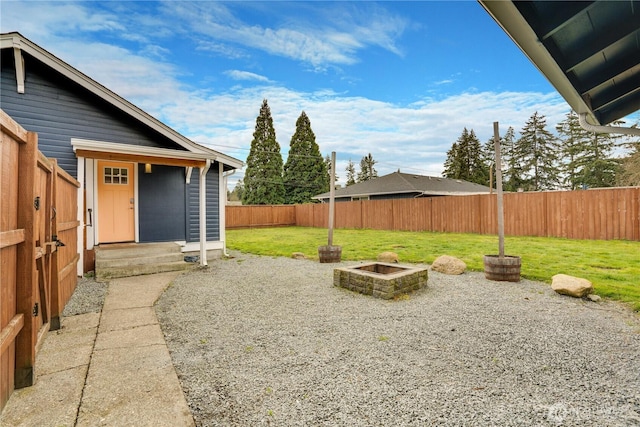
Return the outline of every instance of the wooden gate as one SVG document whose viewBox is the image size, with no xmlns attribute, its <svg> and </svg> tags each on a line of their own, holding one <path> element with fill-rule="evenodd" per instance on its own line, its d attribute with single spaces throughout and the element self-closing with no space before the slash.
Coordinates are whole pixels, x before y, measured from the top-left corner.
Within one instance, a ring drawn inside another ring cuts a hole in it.
<svg viewBox="0 0 640 427">
<path fill-rule="evenodd" d="M 77 281 L 76 268 L 79 257 L 77 249 L 77 192 L 80 184 L 72 177 L 57 167 L 55 160 L 49 160 L 38 151 L 37 134 L 24 130 L 0 109 L 2 140 L 0 147 L 0 317 L 0 410 L 4 407 L 13 389 L 32 385 L 35 381 L 34 368 L 37 349 L 47 330 L 59 328 L 59 316 L 75 287 Z"/>
</svg>

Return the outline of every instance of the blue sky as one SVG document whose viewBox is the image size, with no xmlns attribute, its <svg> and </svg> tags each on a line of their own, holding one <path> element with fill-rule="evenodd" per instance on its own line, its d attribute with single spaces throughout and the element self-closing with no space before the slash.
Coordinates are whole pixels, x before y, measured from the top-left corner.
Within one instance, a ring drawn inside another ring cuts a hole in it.
<svg viewBox="0 0 640 427">
<path fill-rule="evenodd" d="M 190 2 L 117 1 L 53 2 L 3 0 L 0 7 L 1 32 L 17 31 L 102 84 L 195 141 L 245 161 L 262 100 L 267 98 L 285 162 L 296 120 L 303 110 L 307 113 L 323 156 L 336 150 L 338 182 L 345 182 L 345 166 L 350 159 L 357 163 L 370 151 L 380 175 L 400 169 L 405 172 L 440 176 L 447 151 L 465 128 L 473 129 L 483 143 L 492 136 L 492 122 L 499 121 L 503 133 L 511 125 L 518 132 L 535 110 L 546 116 L 550 131 L 569 111 L 568 105 L 476 1 L 340 2 L 301 1 L 221 2 L 210 1 Z M 242 178 L 244 172 L 238 170 L 230 182 Z"/>
</svg>

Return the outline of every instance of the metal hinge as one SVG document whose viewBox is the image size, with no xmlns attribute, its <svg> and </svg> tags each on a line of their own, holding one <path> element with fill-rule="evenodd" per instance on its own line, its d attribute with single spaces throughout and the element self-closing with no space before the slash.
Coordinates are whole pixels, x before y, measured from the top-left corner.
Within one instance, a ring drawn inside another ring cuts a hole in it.
<svg viewBox="0 0 640 427">
<path fill-rule="evenodd" d="M 33 317 L 37 317 L 39 313 L 39 304 L 36 302 L 34 305 L 32 312 L 33 316 Z"/>
<path fill-rule="evenodd" d="M 40 206 L 40 197 L 38 196 L 36 196 L 34 200 L 34 208 L 37 210 L 39 210 Z"/>
</svg>

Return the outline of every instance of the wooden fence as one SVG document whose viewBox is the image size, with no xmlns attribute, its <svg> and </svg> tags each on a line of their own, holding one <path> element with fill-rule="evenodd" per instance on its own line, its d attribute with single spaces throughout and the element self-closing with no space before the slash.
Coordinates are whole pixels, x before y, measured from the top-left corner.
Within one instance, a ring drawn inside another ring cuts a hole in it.
<svg viewBox="0 0 640 427">
<path fill-rule="evenodd" d="M 511 193 L 504 194 L 505 234 L 515 236 L 535 236 L 609 240 L 616 239 L 640 241 L 640 187 L 628 187 L 579 191 L 567 191 Z M 473 233 L 484 234 L 497 234 L 497 220 L 496 195 L 478 195 L 368 201 L 340 202 L 335 204 L 335 228 L 343 228 Z M 301 205 L 255 206 L 226 206 L 227 228 L 263 227 L 268 226 L 294 226 L 327 227 L 328 217 L 328 204 L 305 204 Z"/>
<path fill-rule="evenodd" d="M 25 130 L 0 109 L 1 140 L 0 149 L 0 399 L 0 410 L 4 407 L 13 389 L 32 385 L 35 380 L 34 367 L 37 350 L 46 332 L 60 327 L 59 317 L 66 303 L 74 291 L 77 281 L 77 263 L 79 259 L 77 244 L 77 235 L 79 224 L 77 220 L 77 192 L 80 185 L 75 179 L 58 167 L 55 160 L 48 159 L 38 151 L 37 134 Z"/>
</svg>

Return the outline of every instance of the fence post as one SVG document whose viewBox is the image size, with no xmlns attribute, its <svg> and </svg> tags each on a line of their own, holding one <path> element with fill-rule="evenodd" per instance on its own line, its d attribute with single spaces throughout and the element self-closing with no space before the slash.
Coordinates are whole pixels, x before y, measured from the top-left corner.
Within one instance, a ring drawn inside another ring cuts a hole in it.
<svg viewBox="0 0 640 427">
<path fill-rule="evenodd" d="M 57 247 L 53 246 L 54 250 L 51 255 L 51 259 L 50 302 L 50 330 L 56 330 L 60 329 L 60 315 L 64 307 L 60 307 L 60 289 L 58 253 Z M 58 215 L 57 211 L 58 207 L 58 168 L 57 161 L 52 158 L 52 171 L 51 175 L 53 180 L 52 185 L 51 200 L 53 211 L 53 217 L 51 221 L 51 233 L 50 237 L 53 241 L 53 236 L 58 236 Z"/>
<path fill-rule="evenodd" d="M 35 378 L 34 373 L 35 351 L 37 336 L 36 318 L 34 316 L 34 287 L 37 282 L 36 270 L 35 213 L 35 182 L 38 148 L 38 138 L 36 133 L 28 132 L 26 144 L 19 144 L 18 166 L 18 228 L 24 229 L 25 240 L 17 246 L 17 266 L 16 277 L 17 281 L 16 298 L 16 312 L 24 314 L 24 326 L 16 338 L 15 371 L 15 388 L 21 388 L 33 385 Z"/>
</svg>

